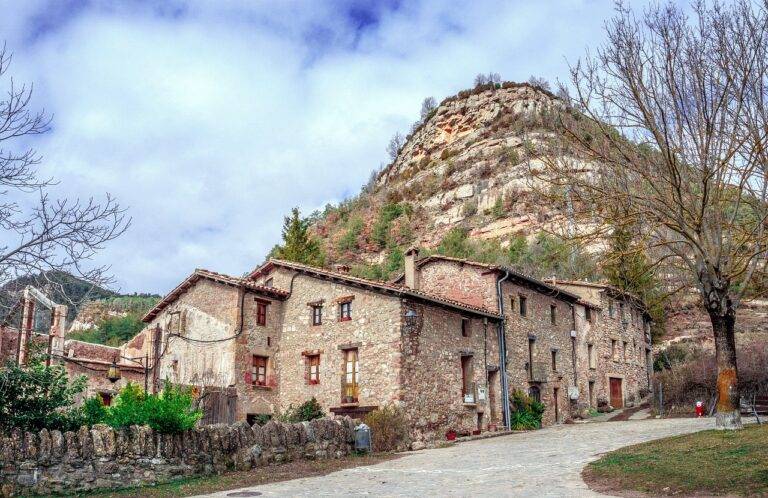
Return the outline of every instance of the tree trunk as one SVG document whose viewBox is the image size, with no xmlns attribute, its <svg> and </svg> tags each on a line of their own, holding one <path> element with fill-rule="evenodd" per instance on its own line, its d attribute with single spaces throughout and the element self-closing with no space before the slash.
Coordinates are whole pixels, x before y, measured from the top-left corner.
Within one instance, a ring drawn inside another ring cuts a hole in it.
<svg viewBox="0 0 768 498">
<path fill-rule="evenodd" d="M 740 398 L 738 382 L 736 352 L 734 331 L 735 319 L 734 313 L 729 313 L 724 316 L 718 313 L 710 313 L 710 318 L 713 328 L 716 352 L 716 361 L 718 370 L 717 385 L 716 428 L 721 429 L 742 429 L 742 424 L 740 414 Z"/>
</svg>

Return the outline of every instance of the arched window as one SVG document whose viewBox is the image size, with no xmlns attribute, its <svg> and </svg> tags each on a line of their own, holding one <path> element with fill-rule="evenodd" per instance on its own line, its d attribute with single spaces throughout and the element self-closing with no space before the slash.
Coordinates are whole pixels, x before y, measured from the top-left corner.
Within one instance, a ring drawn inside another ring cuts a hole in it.
<svg viewBox="0 0 768 498">
<path fill-rule="evenodd" d="M 537 402 L 541 402 L 540 388 L 537 386 L 531 386 L 529 389 L 529 395 L 533 400 Z"/>
</svg>

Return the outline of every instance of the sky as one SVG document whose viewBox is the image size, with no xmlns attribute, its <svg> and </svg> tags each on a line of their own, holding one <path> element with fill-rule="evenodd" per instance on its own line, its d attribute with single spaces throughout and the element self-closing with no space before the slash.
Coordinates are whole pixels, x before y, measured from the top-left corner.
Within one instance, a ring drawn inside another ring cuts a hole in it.
<svg viewBox="0 0 768 498">
<path fill-rule="evenodd" d="M 525 81 L 533 74 L 554 81 L 567 79 L 568 65 L 603 41 L 603 21 L 612 14 L 613 0 L 476 1 L 464 3 L 426 0 L 404 1 L 283 1 L 0 0 L 0 35 L 15 58 L 0 88 L 4 92 L 12 75 L 16 83 L 34 83 L 33 109 L 44 109 L 53 116 L 52 131 L 30 142 L 43 156 L 39 174 L 59 180 L 51 195 L 103 199 L 107 192 L 117 198 L 132 219 L 129 231 L 99 252 L 93 264 L 109 264 L 119 291 L 166 293 L 198 267 L 238 276 L 259 265 L 279 238 L 284 215 L 295 205 L 305 214 L 356 194 L 374 169 L 387 161 L 385 146 L 394 132 L 406 133 L 419 114 L 421 100 L 430 95 L 439 100 L 471 86 L 476 73 L 498 72 L 504 80 Z"/>
</svg>

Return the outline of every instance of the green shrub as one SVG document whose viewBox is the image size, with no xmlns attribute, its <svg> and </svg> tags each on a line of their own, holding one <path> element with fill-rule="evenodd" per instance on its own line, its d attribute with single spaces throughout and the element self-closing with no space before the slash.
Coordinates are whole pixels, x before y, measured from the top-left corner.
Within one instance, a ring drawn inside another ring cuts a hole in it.
<svg viewBox="0 0 768 498">
<path fill-rule="evenodd" d="M 378 452 L 393 451 L 406 448 L 410 442 L 410 439 L 407 420 L 402 409 L 394 405 L 387 405 L 367 414 L 364 418 L 364 423 L 370 427 L 372 440 L 373 450 Z"/>
<path fill-rule="evenodd" d="M 70 381 L 64 367 L 59 365 L 46 366 L 43 362 L 35 361 L 27 368 L 21 368 L 11 362 L 0 368 L 0 432 L 17 428 L 27 431 L 38 431 L 44 428 L 51 430 L 73 430 L 78 428 L 82 419 L 82 410 L 74 405 L 74 398 L 85 390 L 86 377 L 80 376 Z"/>
<path fill-rule="evenodd" d="M 338 248 L 341 251 L 350 251 L 358 248 L 358 237 L 362 232 L 364 225 L 363 219 L 357 215 L 348 222 L 347 230 L 339 241 Z"/>
<path fill-rule="evenodd" d="M 513 410 L 510 414 L 510 428 L 513 430 L 530 430 L 540 428 L 542 416 L 545 410 L 545 405 L 535 400 L 520 390 L 515 390 L 512 394 L 511 404 Z"/>
<path fill-rule="evenodd" d="M 477 201 L 473 199 L 468 199 L 470 200 L 465 201 L 462 207 L 462 213 L 465 217 L 469 217 L 474 215 L 477 213 L 478 207 Z"/>
<path fill-rule="evenodd" d="M 499 195 L 496 199 L 491 211 L 492 216 L 496 219 L 501 218 L 505 213 L 504 204 L 504 200 L 503 195 Z"/>
<path fill-rule="evenodd" d="M 411 216 L 413 209 L 409 203 L 401 202 L 389 202 L 380 209 L 378 218 L 372 229 L 371 238 L 380 248 L 386 247 L 389 242 L 389 234 L 392 221 L 403 215 Z"/>
<path fill-rule="evenodd" d="M 146 326 L 141 320 L 142 314 L 134 312 L 129 312 L 124 316 L 114 316 L 103 319 L 98 323 L 94 329 L 79 331 L 68 334 L 68 339 L 81 340 L 79 341 L 116 346 L 122 344 L 132 338 Z"/>
<path fill-rule="evenodd" d="M 105 423 L 115 428 L 127 427 L 133 425 L 147 425 L 160 433 L 169 434 L 182 432 L 193 428 L 202 415 L 201 411 L 192 409 L 192 397 L 191 390 L 167 384 L 161 393 L 157 395 L 146 394 L 139 386 L 129 383 L 120 392 L 116 398 L 114 404 L 106 410 Z"/>
<path fill-rule="evenodd" d="M 324 417 L 325 415 L 320 405 L 314 396 L 312 398 L 295 408 L 291 405 L 280 418 L 282 420 L 286 422 L 293 423 L 302 422 Z"/>
<path fill-rule="evenodd" d="M 81 425 L 91 426 L 99 423 L 103 423 L 107 414 L 107 408 L 105 406 L 101 397 L 97 395 L 86 399 L 81 407 L 82 415 Z"/>
</svg>

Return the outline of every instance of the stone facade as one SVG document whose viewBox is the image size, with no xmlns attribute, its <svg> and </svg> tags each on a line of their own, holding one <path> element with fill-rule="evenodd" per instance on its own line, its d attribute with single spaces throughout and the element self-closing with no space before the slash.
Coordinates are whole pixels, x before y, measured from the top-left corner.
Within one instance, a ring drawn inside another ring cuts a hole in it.
<svg viewBox="0 0 768 498">
<path fill-rule="evenodd" d="M 117 431 L 101 424 L 90 429 L 83 427 L 77 432 L 42 431 L 34 433 L 16 431 L 5 437 L 0 437 L 0 496 L 39 494 L 78 494 L 98 489 L 155 484 L 188 476 L 206 475 L 232 469 L 244 470 L 269 464 L 301 459 L 339 458 L 352 453 L 354 440 L 354 424 L 349 418 L 332 420 L 326 418 L 298 424 L 285 424 L 272 421 L 263 426 L 244 424 L 204 426 L 178 435 L 161 435 L 146 427 L 133 427 Z"/>
<path fill-rule="evenodd" d="M 580 332 L 578 336 L 577 351 L 578 370 L 583 373 L 578 380 L 579 391 L 585 394 L 584 405 L 595 408 L 604 404 L 618 405 L 617 398 L 623 406 L 631 406 L 638 402 L 650 392 L 650 377 L 652 370 L 652 354 L 650 338 L 650 324 L 643 310 L 642 304 L 637 298 L 606 285 L 600 285 L 581 282 L 557 281 L 557 285 L 580 295 L 595 306 L 595 312 L 587 320 L 583 310 L 577 316 Z M 611 393 L 611 379 L 615 379 L 613 397 Z"/>
</svg>

